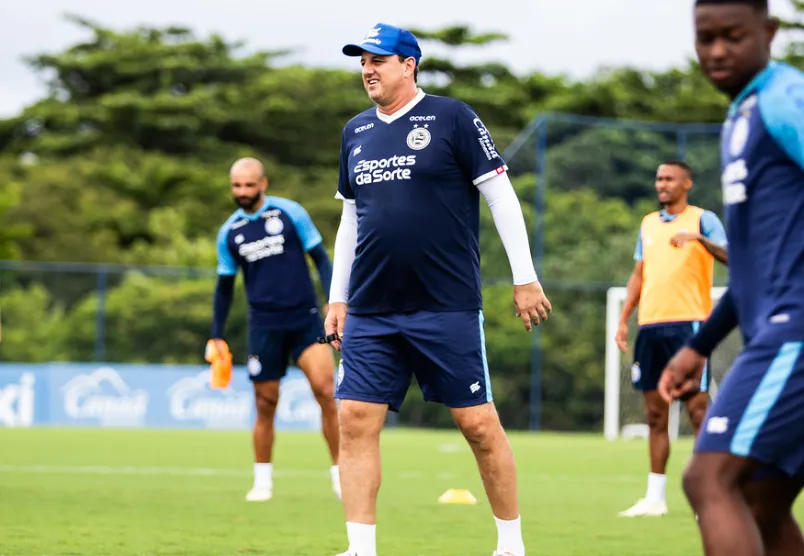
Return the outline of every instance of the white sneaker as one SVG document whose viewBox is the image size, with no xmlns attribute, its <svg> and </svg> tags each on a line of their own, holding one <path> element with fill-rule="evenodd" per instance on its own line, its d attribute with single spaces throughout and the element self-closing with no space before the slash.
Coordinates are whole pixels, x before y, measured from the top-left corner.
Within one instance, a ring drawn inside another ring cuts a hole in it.
<svg viewBox="0 0 804 556">
<path fill-rule="evenodd" d="M 359 556 L 355 553 L 350 552 L 346 551 L 348 552 L 341 553 L 335 556 Z"/>
<path fill-rule="evenodd" d="M 258 502 L 267 501 L 272 498 L 272 486 L 255 486 L 247 493 L 246 497 L 246 501 Z"/>
<path fill-rule="evenodd" d="M 661 516 L 666 515 L 668 512 L 667 506 L 665 501 L 655 500 L 648 500 L 643 498 L 643 499 L 638 500 L 636 504 L 630 508 L 618 514 L 621 517 Z"/>
<path fill-rule="evenodd" d="M 500 552 L 497 551 L 493 552 L 492 556 L 519 556 L 509 551 L 504 552 Z"/>
</svg>

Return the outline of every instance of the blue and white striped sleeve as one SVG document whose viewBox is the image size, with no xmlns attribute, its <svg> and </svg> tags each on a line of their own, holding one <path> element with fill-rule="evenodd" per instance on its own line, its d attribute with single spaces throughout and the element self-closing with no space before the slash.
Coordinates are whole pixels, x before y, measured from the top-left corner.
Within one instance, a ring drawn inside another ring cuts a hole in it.
<svg viewBox="0 0 804 556">
<path fill-rule="evenodd" d="M 770 86 L 759 94 L 759 109 L 768 132 L 791 159 L 804 169 L 804 72 L 791 67 L 785 68 Z"/>
<path fill-rule="evenodd" d="M 274 199 L 275 204 L 286 213 L 293 223 L 306 252 L 322 243 L 323 239 L 306 210 L 297 202 L 285 199 Z"/>
<path fill-rule="evenodd" d="M 217 274 L 221 276 L 233 276 L 237 274 L 238 267 L 228 247 L 228 237 L 231 225 L 231 218 L 221 227 L 218 233 L 216 242 L 217 258 Z"/>
</svg>

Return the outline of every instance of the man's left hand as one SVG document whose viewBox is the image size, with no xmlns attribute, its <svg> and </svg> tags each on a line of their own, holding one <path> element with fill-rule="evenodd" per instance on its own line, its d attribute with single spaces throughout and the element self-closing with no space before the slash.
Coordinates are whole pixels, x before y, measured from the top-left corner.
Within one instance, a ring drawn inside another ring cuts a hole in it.
<svg viewBox="0 0 804 556">
<path fill-rule="evenodd" d="M 692 241 L 698 241 L 701 237 L 699 234 L 687 232 L 677 232 L 670 240 L 671 245 L 675 247 L 682 247 L 686 243 Z"/>
<path fill-rule="evenodd" d="M 552 311 L 551 305 L 545 294 L 541 285 L 538 280 L 525 285 L 515 285 L 513 294 L 516 311 L 516 315 L 522 320 L 526 330 L 531 331 L 534 322 L 537 326 L 542 322 L 547 320 L 549 315 Z"/>
</svg>

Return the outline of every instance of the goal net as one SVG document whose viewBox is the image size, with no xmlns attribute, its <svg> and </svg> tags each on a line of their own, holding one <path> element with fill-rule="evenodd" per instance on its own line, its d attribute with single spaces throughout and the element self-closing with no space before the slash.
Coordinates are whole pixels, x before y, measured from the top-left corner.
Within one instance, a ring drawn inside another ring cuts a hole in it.
<svg viewBox="0 0 804 556">
<path fill-rule="evenodd" d="M 626 287 L 612 287 L 607 292 L 606 328 L 604 436 L 610 440 L 621 438 L 647 437 L 648 431 L 642 394 L 633 388 L 631 380 L 631 367 L 633 360 L 633 349 L 638 328 L 637 323 L 637 310 L 632 314 L 629 324 L 628 354 L 621 352 L 615 343 L 615 339 L 622 307 L 626 296 Z M 742 342 L 739 331 L 735 329 L 718 347 L 709 360 L 711 376 L 710 398 L 714 400 L 719 384 L 742 348 Z M 676 439 L 680 435 L 691 435 L 692 431 L 685 412 L 678 401 L 671 406 L 669 425 L 669 432 L 672 439 Z M 725 290 L 723 287 L 714 287 L 712 291 L 713 304 L 716 304 Z"/>
</svg>

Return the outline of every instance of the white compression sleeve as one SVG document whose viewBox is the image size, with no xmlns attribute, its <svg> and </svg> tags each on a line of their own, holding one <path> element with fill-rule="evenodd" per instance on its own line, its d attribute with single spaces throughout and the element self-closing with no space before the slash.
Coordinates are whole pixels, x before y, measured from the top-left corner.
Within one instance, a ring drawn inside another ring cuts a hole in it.
<svg viewBox="0 0 804 556">
<path fill-rule="evenodd" d="M 340 302 L 346 303 L 348 299 L 351 269 L 355 256 L 355 251 L 357 244 L 357 218 L 355 202 L 344 200 L 341 220 L 335 240 L 333 263 L 333 271 L 329 296 L 329 303 Z"/>
<path fill-rule="evenodd" d="M 524 285 L 537 280 L 529 244 L 527 231 L 521 207 L 510 179 L 506 172 L 492 177 L 477 185 L 490 209 L 496 227 L 501 239 L 511 267 L 514 285 Z"/>
</svg>

